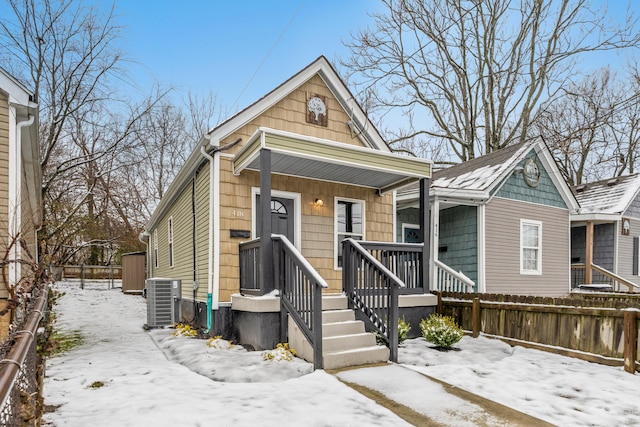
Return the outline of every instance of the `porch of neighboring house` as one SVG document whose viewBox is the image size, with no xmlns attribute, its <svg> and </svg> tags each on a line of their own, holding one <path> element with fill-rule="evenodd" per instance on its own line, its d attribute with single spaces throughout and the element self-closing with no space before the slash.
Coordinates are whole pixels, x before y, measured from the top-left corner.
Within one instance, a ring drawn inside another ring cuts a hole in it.
<svg viewBox="0 0 640 427">
<path fill-rule="evenodd" d="M 574 186 L 572 190 L 581 207 L 579 213 L 572 215 L 571 242 L 571 287 L 575 290 L 629 292 L 640 292 L 640 246 L 639 242 L 640 226 L 640 173 Z"/>
<path fill-rule="evenodd" d="M 429 221 L 428 198 L 430 170 L 425 161 L 353 147 L 336 145 L 317 139 L 298 141 L 296 136 L 262 128 L 235 157 L 233 164 L 234 174 L 241 175 L 246 170 L 257 171 L 260 177 L 259 202 L 256 208 L 256 239 L 239 244 L 240 292 L 231 298 L 235 329 L 239 332 L 241 342 L 267 348 L 270 342 L 288 342 L 305 359 L 313 362 L 315 367 L 328 369 L 390 360 L 397 361 L 398 347 L 398 319 L 402 317 L 413 325 L 413 333 L 419 335 L 419 321 L 435 310 L 437 298 L 429 292 Z M 273 197 L 272 178 L 276 175 L 299 177 L 372 189 L 380 196 L 412 181 L 419 181 L 420 191 L 419 222 L 421 233 L 416 239 L 419 243 L 372 242 L 360 239 L 355 227 L 362 226 L 362 214 L 348 204 L 335 205 L 341 219 L 336 220 L 337 240 L 341 246 L 336 267 L 341 271 L 342 293 L 331 292 L 325 279 L 287 236 L 288 228 L 281 212 L 286 208 L 277 197 Z M 376 345 L 376 337 L 385 342 L 387 347 Z M 296 149 L 304 143 L 305 153 Z"/>
<path fill-rule="evenodd" d="M 618 221 L 594 220 L 583 222 L 574 222 L 571 231 L 571 289 L 579 291 L 636 292 L 640 291 L 640 286 L 636 283 L 615 273 L 615 263 L 618 225 Z"/>
</svg>

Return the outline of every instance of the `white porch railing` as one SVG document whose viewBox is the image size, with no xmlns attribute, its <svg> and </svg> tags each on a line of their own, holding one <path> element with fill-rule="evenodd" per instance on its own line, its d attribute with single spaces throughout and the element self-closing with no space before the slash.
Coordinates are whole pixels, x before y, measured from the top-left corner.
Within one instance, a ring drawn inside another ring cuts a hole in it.
<svg viewBox="0 0 640 427">
<path fill-rule="evenodd" d="M 434 260 L 434 263 L 436 279 L 434 285 L 434 290 L 448 292 L 462 292 L 469 293 L 474 292 L 475 282 L 461 272 L 457 272 L 450 267 L 438 260 Z"/>
</svg>

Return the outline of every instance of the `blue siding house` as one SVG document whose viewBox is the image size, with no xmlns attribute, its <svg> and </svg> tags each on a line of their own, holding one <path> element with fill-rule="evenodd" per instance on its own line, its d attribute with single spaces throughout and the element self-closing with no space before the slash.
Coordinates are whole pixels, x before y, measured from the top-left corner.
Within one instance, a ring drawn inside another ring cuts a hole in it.
<svg viewBox="0 0 640 427">
<path fill-rule="evenodd" d="M 546 145 L 540 139 L 510 146 L 510 147 L 434 173 L 430 189 L 432 289 L 454 291 L 550 296 L 561 296 L 570 292 L 570 276 L 571 250 L 570 246 L 571 214 L 577 213 L 579 206 L 569 187 L 563 179 Z M 418 197 L 417 187 L 413 185 L 399 190 L 396 197 L 397 237 L 398 242 L 410 242 L 411 234 L 416 232 L 417 203 Z"/>
</svg>

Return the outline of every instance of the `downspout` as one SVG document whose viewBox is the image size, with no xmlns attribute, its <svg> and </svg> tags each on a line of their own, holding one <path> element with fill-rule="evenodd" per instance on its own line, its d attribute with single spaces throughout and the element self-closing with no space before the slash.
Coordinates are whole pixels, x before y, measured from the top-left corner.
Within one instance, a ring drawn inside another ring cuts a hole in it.
<svg viewBox="0 0 640 427">
<path fill-rule="evenodd" d="M 214 201 L 219 199 L 219 188 L 215 186 L 214 173 L 219 165 L 219 158 L 215 155 L 217 151 L 213 153 L 214 156 L 208 154 L 204 146 L 200 146 L 200 153 L 208 160 L 209 166 L 209 202 L 208 247 L 208 270 L 207 275 L 208 279 L 207 298 L 207 327 L 204 333 L 210 333 L 212 325 L 212 310 L 218 308 L 219 269 L 219 257 L 213 255 L 215 251 L 217 253 L 219 245 L 219 233 L 214 233 L 214 228 L 219 222 L 219 208 Z M 215 307 L 214 305 L 213 296 L 214 286 L 216 296 Z"/>
<path fill-rule="evenodd" d="M 22 146 L 21 135 L 23 127 L 31 126 L 34 122 L 36 116 L 29 114 L 28 119 L 22 121 L 16 122 L 16 135 L 15 156 L 13 164 L 16 168 L 14 177 L 13 188 L 10 187 L 9 192 L 13 194 L 13 198 L 9 197 L 10 203 L 14 204 L 15 213 L 9 215 L 9 233 L 19 233 L 22 226 L 21 221 L 21 192 L 22 184 L 21 180 L 22 160 Z M 10 279 L 17 283 L 21 274 L 21 264 L 17 261 L 13 267 L 13 272 L 10 272 Z M 12 248 L 12 256 L 14 260 L 18 261 L 18 244 Z M 16 115 L 17 117 L 17 110 L 14 109 Z M 13 155 L 10 150 L 9 156 Z M 38 241 L 36 236 L 36 242 Z"/>
<path fill-rule="evenodd" d="M 212 309 L 218 309 L 219 282 L 220 280 L 219 273 L 220 269 L 219 262 L 220 234 L 219 230 L 220 218 L 220 206 L 215 201 L 220 199 L 220 187 L 215 185 L 215 177 L 214 173 L 220 169 L 220 157 L 215 155 L 219 152 L 227 150 L 241 142 L 240 138 L 235 141 L 220 148 L 218 139 L 211 156 L 207 151 L 204 145 L 200 147 L 200 153 L 209 161 L 209 222 L 208 245 L 208 268 L 207 315 L 207 328 L 203 333 L 210 333 L 212 325 Z M 211 141 L 211 134 L 205 134 L 204 138 Z"/>
<path fill-rule="evenodd" d="M 138 238 L 140 242 L 144 243 L 146 247 L 147 261 L 147 265 L 146 272 L 147 278 L 151 278 L 151 274 L 152 262 L 150 261 L 149 250 L 149 240 L 150 236 L 149 232 L 145 231 L 144 231 L 139 234 Z"/>
</svg>

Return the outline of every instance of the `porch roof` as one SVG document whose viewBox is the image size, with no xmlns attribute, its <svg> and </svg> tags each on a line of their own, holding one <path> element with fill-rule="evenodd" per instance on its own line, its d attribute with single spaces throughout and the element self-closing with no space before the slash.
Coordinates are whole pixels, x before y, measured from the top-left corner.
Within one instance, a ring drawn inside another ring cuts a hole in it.
<svg viewBox="0 0 640 427">
<path fill-rule="evenodd" d="M 619 218 L 629 207 L 637 195 L 640 191 L 640 174 L 635 174 L 631 175 L 616 177 L 592 183 L 577 185 L 572 188 L 576 198 L 580 204 L 581 208 L 578 215 L 574 215 L 574 219 L 579 220 L 584 218 L 589 219 L 596 216 L 611 216 L 612 219 Z"/>
<path fill-rule="evenodd" d="M 233 173 L 239 175 L 244 169 L 260 171 L 260 152 L 264 149 L 270 150 L 272 158 L 271 173 L 355 185 L 377 189 L 379 193 L 390 191 L 419 179 L 431 177 L 432 161 L 404 156 L 374 149 L 340 143 L 328 140 L 261 127 L 253 135 L 233 160 Z"/>
</svg>

